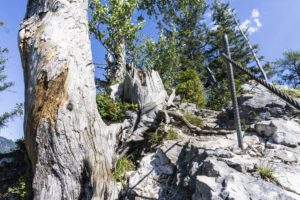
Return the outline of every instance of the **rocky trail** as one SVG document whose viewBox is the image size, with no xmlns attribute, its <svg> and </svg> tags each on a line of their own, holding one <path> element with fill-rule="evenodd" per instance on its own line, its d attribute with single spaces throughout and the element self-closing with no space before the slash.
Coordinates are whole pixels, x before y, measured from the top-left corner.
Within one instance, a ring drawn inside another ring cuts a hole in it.
<svg viewBox="0 0 300 200">
<path fill-rule="evenodd" d="M 237 137 L 235 133 L 219 134 L 194 134 L 181 123 L 173 123 L 167 126 L 178 134 L 178 138 L 173 140 L 166 140 L 146 154 L 139 160 L 137 169 L 127 174 L 129 179 L 128 189 L 125 193 L 126 199 L 192 199 L 196 200 L 221 199 L 234 199 L 238 200 L 249 199 L 255 200 L 262 199 L 266 200 L 283 199 L 300 199 L 300 124 L 298 112 L 288 105 L 259 85 L 252 84 L 243 86 L 247 93 L 242 95 L 239 99 L 244 136 L 244 152 L 237 147 Z M 178 103 L 176 108 L 181 112 L 200 117 L 203 121 L 203 126 L 206 130 L 220 128 L 233 128 L 233 115 L 230 107 L 224 112 L 205 110 L 198 110 L 194 104 Z"/>
<path fill-rule="evenodd" d="M 151 199 L 170 200 L 183 200 L 187 199 L 200 200 L 217 200 L 226 199 L 245 200 L 249 199 L 256 200 L 285 200 L 300 199 L 300 121 L 298 112 L 262 87 L 252 83 L 244 86 L 246 93 L 239 98 L 240 111 L 244 136 L 243 138 L 245 150 L 238 149 L 236 133 L 233 129 L 233 116 L 230 104 L 225 111 L 215 111 L 203 109 L 197 109 L 194 104 L 186 103 L 180 103 L 179 97 L 173 97 L 172 104 L 165 110 L 151 110 L 150 114 L 157 113 L 156 123 L 159 120 L 159 127 L 154 129 L 145 126 L 145 124 L 152 124 L 150 118 L 144 118 L 130 137 L 123 132 L 120 136 L 126 145 L 118 148 L 120 157 L 124 155 L 135 159 L 135 170 L 126 173 L 127 183 L 123 186 L 119 183 L 120 191 L 120 199 L 135 200 Z M 3 199 L 18 199 L 12 194 L 5 192 L 9 186 L 3 183 L 8 180 L 4 173 L 8 173 L 10 166 L 14 166 L 13 170 L 21 172 L 20 176 L 24 176 L 27 169 L 24 162 L 20 166 L 20 154 L 14 159 L 12 154 L 3 154 L 0 158 L 1 190 Z M 126 123 L 132 123 L 137 117 L 137 113 L 127 112 L 128 119 Z M 165 134 L 164 137 L 154 140 L 153 134 Z M 12 182 L 18 184 L 17 176 Z M 172 137 L 167 136 L 171 131 Z"/>
</svg>

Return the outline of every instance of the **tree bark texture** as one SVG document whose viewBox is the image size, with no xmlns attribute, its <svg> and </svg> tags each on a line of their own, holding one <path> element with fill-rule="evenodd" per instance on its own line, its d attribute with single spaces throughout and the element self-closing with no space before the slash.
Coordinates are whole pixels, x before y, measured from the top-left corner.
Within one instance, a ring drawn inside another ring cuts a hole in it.
<svg viewBox="0 0 300 200">
<path fill-rule="evenodd" d="M 151 70 L 150 71 L 146 70 L 137 69 L 132 65 L 128 65 L 127 68 L 124 84 L 124 100 L 139 105 L 140 111 L 139 115 L 138 120 L 134 129 L 134 135 L 140 135 L 152 127 L 158 125 L 155 120 L 157 115 L 160 110 L 164 109 L 167 105 L 168 98 L 169 98 L 162 81 L 157 71 Z"/>
<path fill-rule="evenodd" d="M 108 70 L 108 77 L 111 81 L 111 85 L 109 87 L 110 93 L 110 97 L 115 100 L 119 98 L 121 100 L 124 94 L 124 81 L 126 73 L 126 48 L 125 39 L 122 39 L 119 45 L 118 51 L 113 53 L 114 57 L 109 63 Z"/>
<path fill-rule="evenodd" d="M 112 164 L 114 155 L 115 135 L 117 127 L 109 128 L 102 120 L 97 110 L 95 99 L 96 92 L 94 80 L 94 68 L 92 62 L 87 14 L 88 6 L 88 0 L 29 0 L 26 15 L 19 32 L 19 43 L 24 73 L 25 87 L 25 116 L 24 123 L 26 147 L 33 166 L 34 174 L 33 187 L 34 199 L 48 200 L 65 199 L 69 200 L 76 199 L 117 199 L 117 186 L 111 175 Z"/>
</svg>

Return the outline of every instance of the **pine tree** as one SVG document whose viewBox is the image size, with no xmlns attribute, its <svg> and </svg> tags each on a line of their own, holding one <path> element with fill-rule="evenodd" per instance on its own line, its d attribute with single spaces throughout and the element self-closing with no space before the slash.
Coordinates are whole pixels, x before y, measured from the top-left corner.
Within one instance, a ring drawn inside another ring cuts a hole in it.
<svg viewBox="0 0 300 200">
<path fill-rule="evenodd" d="M 274 69 L 276 73 L 281 80 L 279 82 L 283 84 L 287 84 L 293 87 L 294 88 L 300 88 L 300 51 L 287 51 L 283 53 L 283 58 L 279 59 L 275 62 L 274 63 Z"/>
<path fill-rule="evenodd" d="M 0 92 L 7 90 L 13 86 L 14 86 L 14 83 L 10 81 L 7 81 L 7 76 L 4 72 L 6 68 L 6 64 L 5 66 L 7 60 L 5 56 L 8 52 L 8 49 L 6 48 L 1 48 L 0 46 Z M 17 104 L 14 109 L 11 110 L 0 115 L 0 129 L 6 126 L 7 122 L 17 116 L 21 115 L 23 111 L 23 105 L 21 104 Z M 4 25 L 3 22 L 0 22 L 0 27 Z"/>
<path fill-rule="evenodd" d="M 224 45 L 223 36 L 227 34 L 230 44 L 231 55 L 232 59 L 244 66 L 250 66 L 254 72 L 258 73 L 258 69 L 251 65 L 255 62 L 249 46 L 243 36 L 241 32 L 238 30 L 236 22 L 236 15 L 234 10 L 230 8 L 230 3 L 223 3 L 217 0 L 212 3 L 211 9 L 212 15 L 213 27 L 206 27 L 207 35 L 207 43 L 209 44 L 206 52 L 206 56 L 208 59 L 208 67 L 213 71 L 216 78 L 219 83 L 218 87 L 208 87 L 208 107 L 219 110 L 223 108 L 227 105 L 230 100 L 230 92 L 228 87 L 227 78 L 227 65 L 224 61 L 220 56 L 220 52 L 224 50 Z M 243 74 L 236 70 L 234 70 L 235 74 L 235 80 L 238 94 L 242 93 L 241 85 L 249 80 L 247 76 Z M 254 52 L 258 52 L 258 45 L 253 45 Z"/>
<path fill-rule="evenodd" d="M 150 67 L 158 71 L 162 78 L 167 89 L 174 88 L 179 84 L 189 84 L 186 81 L 185 75 L 191 73 L 191 71 L 195 72 L 199 75 L 190 77 L 196 78 L 193 81 L 203 89 L 201 79 L 205 78 L 204 75 L 203 61 L 205 60 L 204 55 L 205 44 L 204 43 L 205 33 L 203 23 L 203 16 L 206 9 L 206 4 L 204 0 L 198 0 L 176 1 L 166 0 L 168 1 L 143 1 L 141 7 L 142 9 L 146 9 L 150 15 L 156 16 L 157 21 L 160 32 L 160 36 L 156 45 L 153 41 L 149 40 L 141 46 L 145 48 L 134 55 L 142 54 L 142 63 L 147 63 L 151 65 Z M 195 103 L 199 106 L 203 106 L 202 101 L 205 97 L 204 93 L 194 93 L 198 96 L 194 98 L 183 93 L 183 90 L 177 90 L 178 95 L 185 96 L 184 100 L 187 102 L 191 102 Z M 202 99 L 201 101 L 193 102 L 196 99 Z"/>
</svg>

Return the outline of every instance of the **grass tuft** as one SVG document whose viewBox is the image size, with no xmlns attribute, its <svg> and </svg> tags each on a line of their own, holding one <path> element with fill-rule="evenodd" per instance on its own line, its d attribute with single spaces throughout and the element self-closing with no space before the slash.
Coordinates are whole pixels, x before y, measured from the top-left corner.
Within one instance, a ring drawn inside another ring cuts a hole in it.
<svg viewBox="0 0 300 200">
<path fill-rule="evenodd" d="M 127 183 L 126 172 L 132 171 L 134 168 L 134 166 L 133 162 L 127 157 L 126 156 L 119 158 L 117 161 L 115 169 L 113 171 L 113 176 L 115 179 L 117 181 L 122 183 L 122 185 L 126 185 Z"/>
<path fill-rule="evenodd" d="M 268 166 L 261 165 L 257 167 L 257 171 L 258 171 L 262 179 L 269 181 L 276 181 L 276 178 L 274 176 L 274 171 L 275 171 L 272 167 Z"/>
<path fill-rule="evenodd" d="M 151 146 L 153 146 L 161 144 L 163 141 L 168 140 L 174 140 L 178 139 L 178 133 L 171 128 L 172 129 L 170 129 L 166 132 L 158 131 L 154 133 L 151 133 L 149 136 L 149 140 L 148 140 Z"/>
<path fill-rule="evenodd" d="M 199 117 L 194 115 L 188 114 L 184 114 L 184 116 L 189 122 L 195 126 L 202 128 L 201 127 L 203 126 L 203 122 L 202 118 Z"/>
<path fill-rule="evenodd" d="M 168 130 L 166 135 L 165 140 L 174 140 L 178 139 L 178 134 L 175 130 L 174 132 L 174 128 L 173 130 L 172 128 Z"/>
</svg>

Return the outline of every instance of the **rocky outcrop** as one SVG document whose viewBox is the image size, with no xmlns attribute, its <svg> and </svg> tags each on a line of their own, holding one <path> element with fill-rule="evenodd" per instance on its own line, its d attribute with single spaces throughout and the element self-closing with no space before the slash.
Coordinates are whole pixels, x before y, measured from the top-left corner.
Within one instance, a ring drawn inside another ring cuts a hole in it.
<svg viewBox="0 0 300 200">
<path fill-rule="evenodd" d="M 295 113 L 295 108 L 291 106 L 261 85 L 257 84 L 253 82 L 249 82 L 249 83 L 242 86 L 244 93 L 238 99 L 240 110 L 241 119 L 243 124 L 250 124 L 258 121 L 265 120 L 270 120 L 273 118 L 292 118 Z M 227 110 L 229 115 L 233 115 L 231 106 L 229 106 Z"/>
<path fill-rule="evenodd" d="M 219 200 L 223 199 L 248 200 L 258 200 L 262 199 L 271 200 L 291 199 L 300 200 L 299 180 L 300 174 L 300 148 L 299 144 L 300 128 L 299 120 L 293 113 L 293 108 L 283 102 L 276 97 L 264 94 L 265 90 L 260 87 L 254 89 L 254 93 L 248 96 L 241 105 L 241 111 L 245 120 L 243 122 L 247 127 L 244 131 L 243 139 L 245 148 L 243 151 L 238 148 L 235 133 L 223 135 L 211 134 L 194 134 L 179 123 L 170 115 L 168 127 L 173 129 L 178 135 L 178 139 L 165 141 L 144 154 L 136 170 L 128 174 L 129 182 L 129 188 L 126 194 L 126 199 L 169 199 L 180 200 L 184 199 L 203 200 Z M 202 118 L 206 128 L 211 130 L 222 127 L 230 127 L 230 112 L 219 112 L 207 110 L 199 110 L 192 104 L 184 103 L 178 105 L 178 110 Z M 258 114 L 254 119 L 250 115 L 251 111 Z"/>
<path fill-rule="evenodd" d="M 299 120 L 295 119 L 296 120 L 275 119 L 271 119 L 273 120 L 266 121 L 262 121 L 255 124 L 255 129 L 257 133 L 263 136 L 271 138 L 273 142 L 291 147 L 296 147 L 299 143 L 300 145 L 300 125 Z"/>
<path fill-rule="evenodd" d="M 128 199 L 135 199 L 216 199 L 236 199 L 240 200 L 247 199 L 300 199 L 300 194 L 298 189 L 300 173 L 300 167 L 299 163 L 300 159 L 300 148 L 292 148 L 276 144 L 270 144 L 266 147 L 261 137 L 254 135 L 249 135 L 244 137 L 245 144 L 246 148 L 244 152 L 240 151 L 236 146 L 235 135 L 219 136 L 204 136 L 196 137 L 190 136 L 180 133 L 180 139 L 173 141 L 167 141 L 160 145 L 156 152 L 148 154 L 142 159 L 137 170 L 129 174 L 129 184 Z M 263 179 L 259 168 L 271 169 L 274 179 L 270 180 Z"/>
</svg>

